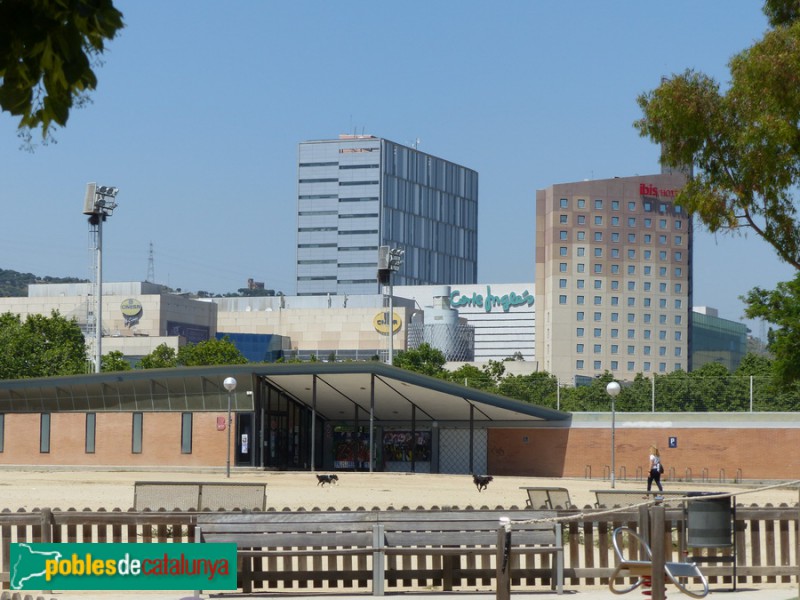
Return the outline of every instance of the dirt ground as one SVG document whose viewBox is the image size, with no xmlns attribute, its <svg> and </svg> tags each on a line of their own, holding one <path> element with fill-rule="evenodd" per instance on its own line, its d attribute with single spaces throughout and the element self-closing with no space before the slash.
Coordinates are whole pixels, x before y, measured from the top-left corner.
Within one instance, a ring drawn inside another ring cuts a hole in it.
<svg viewBox="0 0 800 600">
<path fill-rule="evenodd" d="M 277 509 L 343 509 L 460 507 L 524 507 L 527 496 L 521 486 L 554 486 L 567 488 L 574 504 L 581 508 L 594 505 L 595 497 L 591 490 L 610 489 L 610 482 L 598 479 L 552 479 L 525 477 L 495 477 L 486 490 L 479 492 L 469 475 L 453 475 L 338 472 L 339 484 L 319 486 L 313 472 L 232 472 L 229 480 L 223 471 L 161 471 L 55 469 L 50 471 L 5 467 L 0 472 L 0 510 L 16 511 L 37 508 L 127 510 L 133 506 L 135 481 L 258 482 L 267 484 L 267 507 Z M 663 480 L 665 491 L 684 491 L 732 492 L 736 494 L 736 503 L 744 505 L 796 505 L 799 499 L 798 482 L 788 488 L 779 488 L 772 484 L 735 484 L 670 482 Z M 645 490 L 645 481 L 616 481 L 616 490 Z"/>
</svg>

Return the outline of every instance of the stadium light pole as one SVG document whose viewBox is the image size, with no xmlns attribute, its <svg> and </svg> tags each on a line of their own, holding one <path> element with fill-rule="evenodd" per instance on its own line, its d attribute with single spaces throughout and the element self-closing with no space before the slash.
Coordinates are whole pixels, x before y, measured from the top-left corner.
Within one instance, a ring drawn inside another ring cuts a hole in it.
<svg viewBox="0 0 800 600">
<path fill-rule="evenodd" d="M 99 374 L 101 370 L 102 344 L 102 224 L 111 215 L 117 206 L 116 199 L 119 189 L 112 186 L 99 186 L 95 183 L 89 183 L 86 190 L 83 213 L 89 216 L 90 237 L 94 242 L 94 278 L 95 312 L 93 321 L 95 338 L 95 372 Z"/>
<path fill-rule="evenodd" d="M 236 388 L 237 384 L 237 380 L 232 377 L 228 377 L 223 381 L 223 385 L 228 392 L 227 413 L 227 446 L 226 469 L 226 477 L 230 479 L 230 467 L 231 445 L 231 427 L 232 421 L 231 416 L 232 394 Z"/>
<path fill-rule="evenodd" d="M 393 365 L 393 339 L 394 335 L 393 318 L 393 285 L 392 276 L 399 270 L 403 263 L 404 250 L 397 248 L 390 249 L 387 245 L 379 247 L 378 272 L 378 277 L 381 284 L 388 285 L 389 296 L 388 301 L 388 317 L 386 320 L 388 327 L 388 353 L 387 364 Z"/>
<path fill-rule="evenodd" d="M 606 390 L 611 398 L 611 411 L 612 415 L 611 428 L 611 486 L 613 490 L 615 487 L 615 399 L 621 390 L 620 384 L 616 381 L 612 381 L 607 384 Z"/>
</svg>

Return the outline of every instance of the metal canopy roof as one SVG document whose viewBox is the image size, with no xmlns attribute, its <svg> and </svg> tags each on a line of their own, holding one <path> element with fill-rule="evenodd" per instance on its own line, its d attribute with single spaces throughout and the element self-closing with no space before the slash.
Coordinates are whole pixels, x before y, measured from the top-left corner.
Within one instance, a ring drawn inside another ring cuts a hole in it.
<svg viewBox="0 0 800 600">
<path fill-rule="evenodd" d="M 252 410 L 251 397 L 245 393 L 257 386 L 259 379 L 284 392 L 298 402 L 314 409 L 322 417 L 332 421 L 364 419 L 370 412 L 374 384 L 374 419 L 385 422 L 411 421 L 414 406 L 417 421 L 469 422 L 471 417 L 475 423 L 534 421 L 561 421 L 569 419 L 569 414 L 515 400 L 376 362 L 334 363 L 279 363 L 144 370 L 63 377 L 0 381 L 0 412 L 178 410 L 219 410 L 225 407 L 227 395 L 222 383 L 225 377 L 232 376 L 237 379 L 234 410 Z"/>
</svg>

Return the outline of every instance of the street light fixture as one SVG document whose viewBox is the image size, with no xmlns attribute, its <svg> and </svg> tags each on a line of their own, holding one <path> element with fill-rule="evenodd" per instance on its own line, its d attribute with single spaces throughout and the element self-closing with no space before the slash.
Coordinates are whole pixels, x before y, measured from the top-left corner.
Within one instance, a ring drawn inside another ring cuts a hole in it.
<svg viewBox="0 0 800 600">
<path fill-rule="evenodd" d="M 223 385 L 228 393 L 227 416 L 227 448 L 226 471 L 226 477 L 230 478 L 230 467 L 231 445 L 231 426 L 232 422 L 231 417 L 232 394 L 236 388 L 237 384 L 237 380 L 232 377 L 228 377 L 223 381 Z"/>
<path fill-rule="evenodd" d="M 611 398 L 612 419 L 611 426 L 611 485 L 612 489 L 615 488 L 615 399 L 621 390 L 620 384 L 616 381 L 612 381 L 607 384 L 606 390 Z"/>
</svg>

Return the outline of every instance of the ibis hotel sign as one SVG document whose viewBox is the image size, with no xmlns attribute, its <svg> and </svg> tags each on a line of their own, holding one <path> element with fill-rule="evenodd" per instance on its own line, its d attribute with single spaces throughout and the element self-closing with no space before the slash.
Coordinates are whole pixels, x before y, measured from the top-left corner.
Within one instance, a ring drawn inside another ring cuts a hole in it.
<svg viewBox="0 0 800 600">
<path fill-rule="evenodd" d="M 463 294 L 458 290 L 452 291 L 450 295 L 450 304 L 452 308 L 467 307 L 472 307 L 483 308 L 486 313 L 490 313 L 495 309 L 502 309 L 503 312 L 509 312 L 512 308 L 523 307 L 530 307 L 534 305 L 534 297 L 527 289 L 519 293 L 513 291 L 502 295 L 496 295 L 492 293 L 491 286 L 486 285 L 486 295 L 476 292 L 469 294 Z"/>
</svg>

